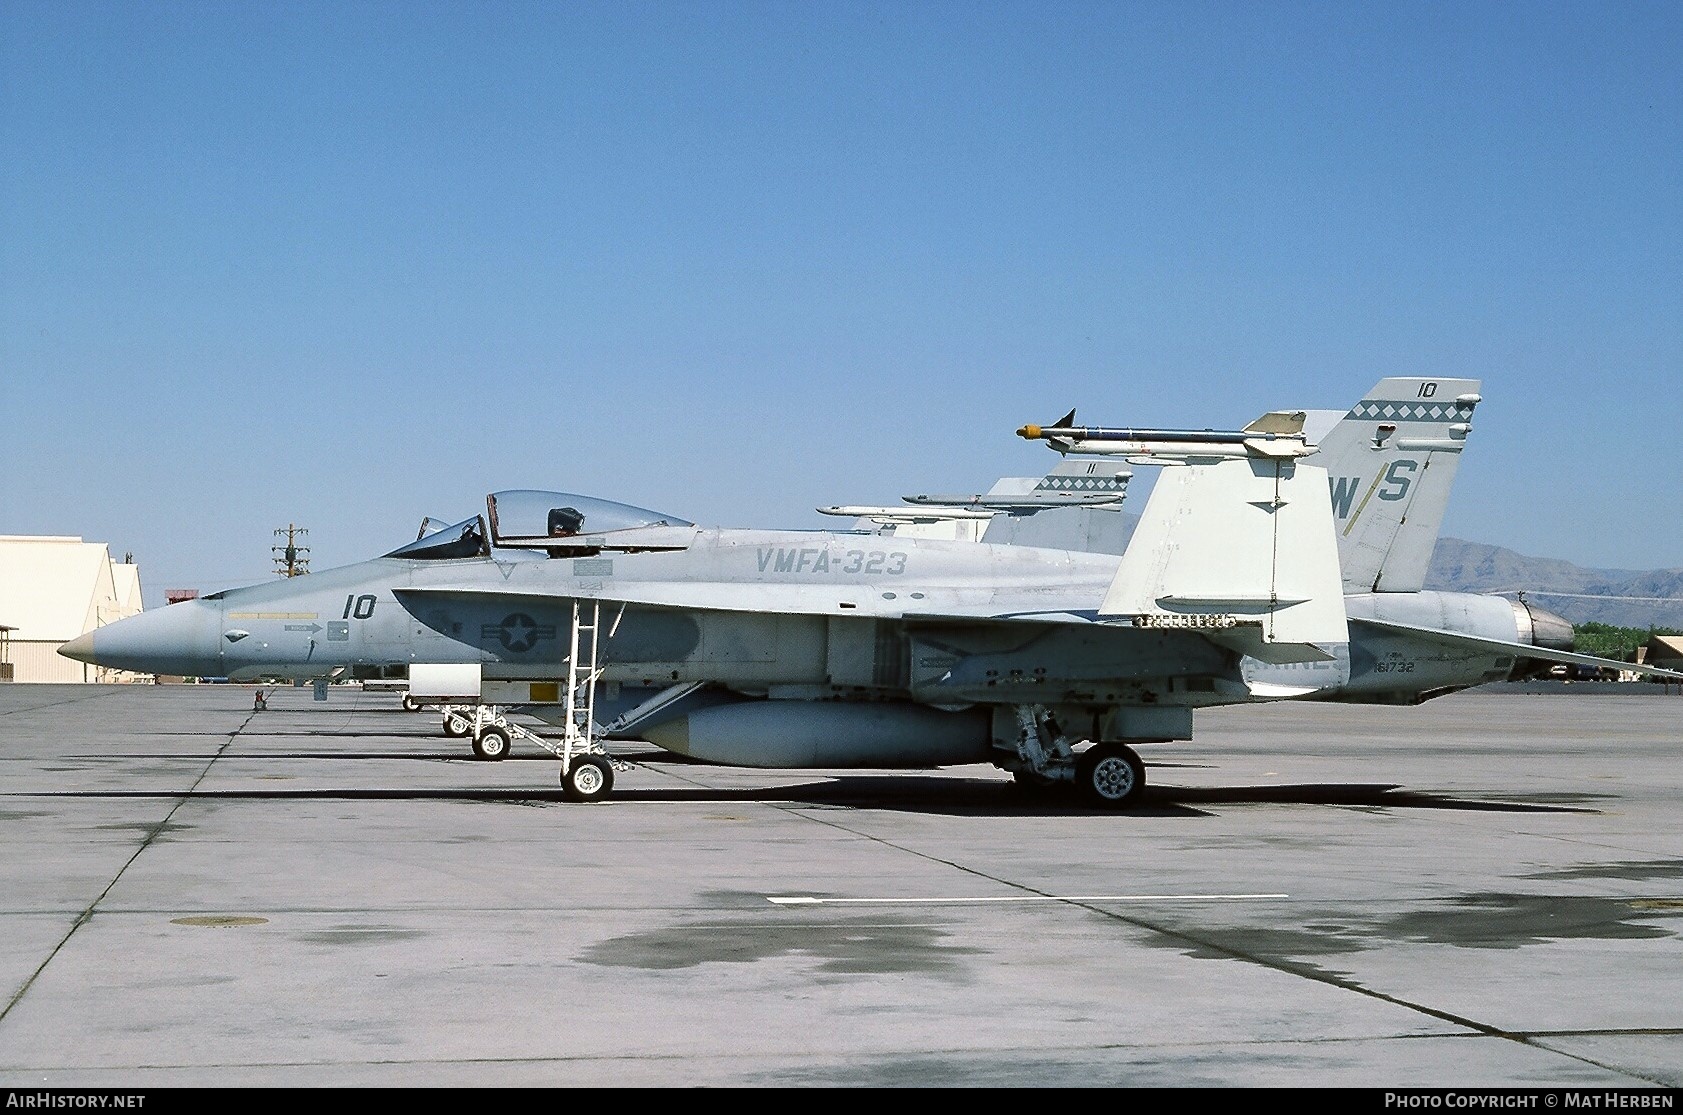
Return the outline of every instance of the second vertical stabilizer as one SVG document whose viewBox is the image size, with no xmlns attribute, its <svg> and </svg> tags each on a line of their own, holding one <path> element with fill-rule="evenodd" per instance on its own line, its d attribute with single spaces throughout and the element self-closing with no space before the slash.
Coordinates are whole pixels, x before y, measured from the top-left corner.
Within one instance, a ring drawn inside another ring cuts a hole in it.
<svg viewBox="0 0 1683 1115">
<path fill-rule="evenodd" d="M 1472 413 L 1479 400 L 1480 381 L 1463 379 L 1389 378 L 1381 381 L 1322 438 L 1312 459 L 1327 470 L 1346 592 L 1414 592 L 1422 589 L 1442 523 L 1461 452 L 1470 433 Z"/>
</svg>

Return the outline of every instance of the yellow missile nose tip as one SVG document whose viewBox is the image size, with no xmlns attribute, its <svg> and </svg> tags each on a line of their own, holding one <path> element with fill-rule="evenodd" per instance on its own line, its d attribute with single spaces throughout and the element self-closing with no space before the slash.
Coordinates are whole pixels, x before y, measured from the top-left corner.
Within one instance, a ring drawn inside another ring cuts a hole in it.
<svg viewBox="0 0 1683 1115">
<path fill-rule="evenodd" d="M 1025 425 L 1018 430 L 1019 436 L 1031 440 L 1035 440 L 1041 438 L 1041 428 L 1035 425 Z"/>
</svg>

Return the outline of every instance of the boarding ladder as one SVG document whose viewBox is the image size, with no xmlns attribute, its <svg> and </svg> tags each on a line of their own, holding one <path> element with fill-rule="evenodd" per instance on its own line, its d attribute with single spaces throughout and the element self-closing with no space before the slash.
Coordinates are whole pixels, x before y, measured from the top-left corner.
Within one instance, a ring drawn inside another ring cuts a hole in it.
<svg viewBox="0 0 1683 1115">
<path fill-rule="evenodd" d="M 565 723 L 560 752 L 563 775 L 569 770 L 574 756 L 604 751 L 594 741 L 594 701 L 597 682 L 602 672 L 598 665 L 598 639 L 600 624 L 600 603 L 590 601 L 588 623 L 581 602 L 575 599 L 572 606 L 571 641 L 568 663 L 568 685 L 564 701 Z"/>
<path fill-rule="evenodd" d="M 593 754 L 607 758 L 617 770 L 628 770 L 631 764 L 611 758 L 604 746 L 597 742 L 594 715 L 596 685 L 603 671 L 598 662 L 600 603 L 592 600 L 587 607 L 575 599 L 572 610 L 567 686 L 563 702 L 564 720 L 562 739 L 557 742 L 510 720 L 499 706 L 483 704 L 473 706 L 443 705 L 443 712 L 459 733 L 475 738 L 487 727 L 500 728 L 510 740 L 521 739 L 541 747 L 561 759 L 563 778 L 568 774 L 576 757 Z"/>
</svg>

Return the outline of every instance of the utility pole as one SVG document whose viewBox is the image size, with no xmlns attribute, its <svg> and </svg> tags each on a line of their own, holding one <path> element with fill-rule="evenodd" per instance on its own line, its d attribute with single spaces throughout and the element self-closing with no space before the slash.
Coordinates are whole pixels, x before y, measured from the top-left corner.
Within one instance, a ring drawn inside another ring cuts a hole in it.
<svg viewBox="0 0 1683 1115">
<path fill-rule="evenodd" d="M 290 578 L 308 573 L 308 546 L 300 545 L 298 539 L 308 534 L 308 530 L 289 523 L 288 527 L 275 529 L 274 534 L 278 537 L 284 537 L 284 544 L 277 544 L 272 547 L 277 574 Z"/>
</svg>

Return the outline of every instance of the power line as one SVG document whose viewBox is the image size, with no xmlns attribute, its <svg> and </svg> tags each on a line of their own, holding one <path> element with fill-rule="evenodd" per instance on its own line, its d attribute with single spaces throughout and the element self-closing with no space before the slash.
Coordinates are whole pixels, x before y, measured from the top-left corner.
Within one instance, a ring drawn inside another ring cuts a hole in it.
<svg viewBox="0 0 1683 1115">
<path fill-rule="evenodd" d="M 1507 594 L 1541 596 L 1561 598 L 1623 601 L 1649 603 L 1669 603 L 1683 605 L 1683 597 L 1653 597 L 1600 594 L 1591 594 L 1556 592 L 1532 589 L 1505 589 L 1489 591 L 1493 595 L 1503 595 Z"/>
<path fill-rule="evenodd" d="M 285 536 L 284 544 L 276 544 L 272 549 L 277 574 L 290 578 L 308 573 L 309 558 L 308 558 L 309 546 L 299 545 L 298 538 L 308 534 L 308 530 L 289 523 L 286 528 L 277 528 L 273 533 L 278 537 Z"/>
</svg>

